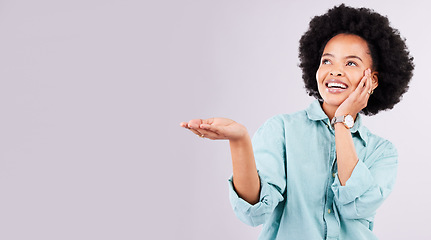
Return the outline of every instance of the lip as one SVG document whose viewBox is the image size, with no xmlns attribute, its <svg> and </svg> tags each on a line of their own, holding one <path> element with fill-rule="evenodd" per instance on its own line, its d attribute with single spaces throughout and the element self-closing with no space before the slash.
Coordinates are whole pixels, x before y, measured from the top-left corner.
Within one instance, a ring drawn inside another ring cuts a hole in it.
<svg viewBox="0 0 431 240">
<path fill-rule="evenodd" d="M 330 93 L 335 93 L 333 94 L 341 93 L 347 90 L 349 87 L 346 83 L 338 79 L 330 79 L 326 81 L 325 80 L 324 84 L 326 88 L 326 91 Z M 337 83 L 345 85 L 346 87 L 345 89 L 339 88 L 328 88 L 328 84 L 330 83 Z"/>
</svg>

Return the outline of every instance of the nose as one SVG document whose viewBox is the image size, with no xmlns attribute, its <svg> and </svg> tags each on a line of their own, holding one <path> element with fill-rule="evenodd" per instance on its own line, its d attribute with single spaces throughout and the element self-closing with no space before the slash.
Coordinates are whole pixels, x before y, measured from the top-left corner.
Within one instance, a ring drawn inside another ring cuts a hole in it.
<svg viewBox="0 0 431 240">
<path fill-rule="evenodd" d="M 331 72 L 330 70 L 330 75 L 333 76 L 343 76 L 343 75 L 342 71 L 336 70 L 332 70 Z"/>
</svg>

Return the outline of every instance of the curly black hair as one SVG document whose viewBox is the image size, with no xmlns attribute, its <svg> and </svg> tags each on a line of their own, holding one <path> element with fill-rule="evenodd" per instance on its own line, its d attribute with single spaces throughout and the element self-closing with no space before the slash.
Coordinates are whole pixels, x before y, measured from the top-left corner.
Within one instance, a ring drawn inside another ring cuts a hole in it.
<svg viewBox="0 0 431 240">
<path fill-rule="evenodd" d="M 303 78 L 308 95 L 316 97 L 320 101 L 324 101 L 319 93 L 316 78 L 316 73 L 320 64 L 320 59 L 326 44 L 331 38 L 340 33 L 354 34 L 364 39 L 367 43 L 371 53 L 372 63 L 373 70 L 378 72 L 378 86 L 370 97 L 367 105 L 361 112 L 366 115 L 373 115 L 382 110 L 392 109 L 394 105 L 400 101 L 402 96 L 408 89 L 408 85 L 413 75 L 414 64 L 406 45 L 398 30 L 391 27 L 388 18 L 377 13 L 370 9 L 364 8 L 352 8 L 342 4 L 331 9 L 329 9 L 327 13 L 320 16 L 316 16 L 310 21 L 309 28 L 300 39 L 299 54 L 300 63 L 299 66 L 303 72 Z"/>
</svg>

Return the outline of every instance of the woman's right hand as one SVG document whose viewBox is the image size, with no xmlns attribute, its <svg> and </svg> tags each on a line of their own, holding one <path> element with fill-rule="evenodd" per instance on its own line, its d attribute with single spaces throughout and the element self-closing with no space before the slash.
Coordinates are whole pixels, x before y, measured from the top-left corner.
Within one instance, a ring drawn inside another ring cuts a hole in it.
<svg viewBox="0 0 431 240">
<path fill-rule="evenodd" d="M 190 130 L 198 136 L 214 140 L 219 139 L 224 139 L 232 141 L 240 140 L 248 135 L 247 129 L 243 125 L 236 122 L 230 119 L 224 118 L 210 118 L 208 119 L 195 119 L 191 120 L 187 123 L 188 122 L 181 122 L 179 126 L 186 128 Z"/>
<path fill-rule="evenodd" d="M 251 141 L 246 127 L 230 119 L 224 118 L 211 118 L 207 119 L 193 119 L 188 122 L 181 122 L 179 126 L 189 129 L 198 136 L 214 140 L 217 139 L 229 139 L 232 159 L 233 177 L 233 185 L 238 196 L 253 205 L 259 202 L 260 192 L 260 179 L 257 170 Z"/>
</svg>

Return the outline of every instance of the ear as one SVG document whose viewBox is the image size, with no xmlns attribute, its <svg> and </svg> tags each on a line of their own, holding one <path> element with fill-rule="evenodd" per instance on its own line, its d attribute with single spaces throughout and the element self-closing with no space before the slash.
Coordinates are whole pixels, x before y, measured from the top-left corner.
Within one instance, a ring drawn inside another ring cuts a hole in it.
<svg viewBox="0 0 431 240">
<path fill-rule="evenodd" d="M 372 90 L 373 90 L 378 87 L 378 73 L 379 72 L 375 71 L 371 73 L 372 81 Z"/>
</svg>

